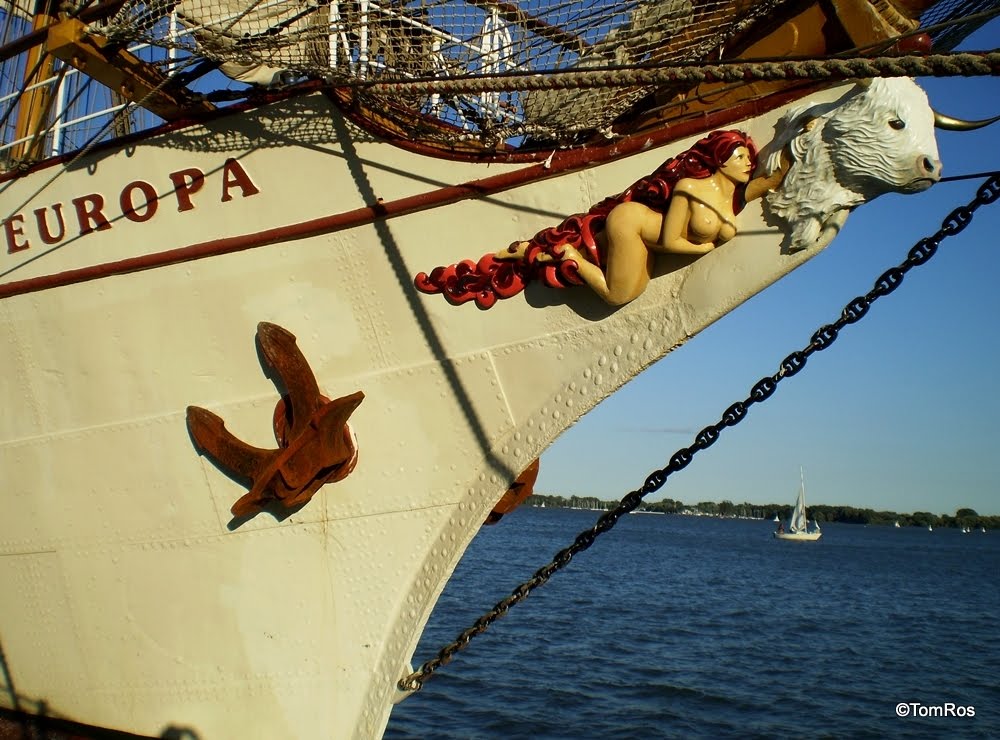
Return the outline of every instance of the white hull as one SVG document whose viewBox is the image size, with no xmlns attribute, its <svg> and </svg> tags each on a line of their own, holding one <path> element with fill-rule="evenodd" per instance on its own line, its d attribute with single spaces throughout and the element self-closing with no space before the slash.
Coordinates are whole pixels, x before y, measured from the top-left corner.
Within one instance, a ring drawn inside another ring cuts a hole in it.
<svg viewBox="0 0 1000 740">
<path fill-rule="evenodd" d="M 0 422 L 0 465 L 5 515 L 0 520 L 0 593 L 11 595 L 0 603 L 0 643 L 18 699 L 0 691 L 0 704 L 32 711 L 42 702 L 53 715 L 154 736 L 171 727 L 189 727 L 201 738 L 367 738 L 381 735 L 402 677 L 436 599 L 476 530 L 512 480 L 576 419 L 644 368 L 815 253 L 780 254 L 780 234 L 762 222 L 759 201 L 740 216 L 741 237 L 697 261 L 662 259 L 662 273 L 637 301 L 612 312 L 583 287 L 557 292 L 539 287 L 485 312 L 414 291 L 413 274 L 500 248 L 622 189 L 697 137 L 664 148 L 448 206 L 226 254 L 51 287 L 26 282 L 26 292 L 0 300 L 0 367 L 5 411 Z M 313 97 L 244 116 L 234 133 L 227 122 L 165 134 L 137 147 L 96 153 L 34 194 L 56 171 L 50 168 L 5 185 L 4 201 L 24 215 L 26 250 L 2 254 L 4 285 L 183 248 L 355 211 L 528 166 L 447 162 L 402 151 L 349 128 L 324 98 Z M 325 395 L 334 398 L 362 390 L 366 399 L 351 418 L 361 457 L 354 474 L 320 490 L 311 503 L 281 522 L 265 512 L 231 531 L 229 507 L 246 491 L 195 451 L 184 420 L 189 404 L 209 408 L 239 437 L 259 447 L 274 447 L 270 418 L 279 395 L 259 364 L 253 333 L 262 320 L 293 332 Z M 121 189 L 139 179 L 165 194 L 156 215 L 142 224 L 114 217 Z M 76 236 L 72 200 L 86 194 L 102 194 L 112 228 Z M 45 255 L 31 214 L 63 202 L 70 236 Z M 178 212 L 168 174 L 195 167 L 207 176 L 191 210 Z M 231 186 L 232 201 L 222 202 L 223 164 L 235 157 L 260 192 L 251 197 Z M 777 112 L 743 126 L 762 144 L 771 137 Z"/>
<path fill-rule="evenodd" d="M 781 540 L 798 541 L 815 541 L 821 538 L 822 532 L 801 533 L 775 532 L 774 537 Z"/>
</svg>

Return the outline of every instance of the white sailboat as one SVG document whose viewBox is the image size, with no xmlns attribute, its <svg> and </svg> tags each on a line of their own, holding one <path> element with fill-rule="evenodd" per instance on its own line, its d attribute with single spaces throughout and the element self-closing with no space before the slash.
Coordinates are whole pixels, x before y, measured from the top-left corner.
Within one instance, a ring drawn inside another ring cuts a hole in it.
<svg viewBox="0 0 1000 740">
<path fill-rule="evenodd" d="M 795 506 L 786 529 L 779 525 L 778 530 L 774 532 L 774 537 L 778 539 L 800 541 L 817 541 L 821 536 L 821 531 L 818 522 L 814 521 L 810 530 L 806 511 L 804 485 L 804 475 L 800 467 L 800 486 Z"/>
</svg>

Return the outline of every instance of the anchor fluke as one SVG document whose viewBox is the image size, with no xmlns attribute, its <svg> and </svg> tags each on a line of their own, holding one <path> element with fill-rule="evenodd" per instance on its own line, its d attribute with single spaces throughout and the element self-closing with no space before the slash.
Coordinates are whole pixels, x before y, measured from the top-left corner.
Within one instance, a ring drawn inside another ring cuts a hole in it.
<svg viewBox="0 0 1000 740">
<path fill-rule="evenodd" d="M 248 518 L 275 504 L 289 512 L 306 504 L 324 484 L 344 479 L 354 468 L 358 458 L 357 440 L 347 420 L 364 400 L 364 393 L 360 391 L 332 400 L 320 393 L 314 374 L 297 346 L 295 336 L 280 326 L 261 321 L 256 335 L 263 359 L 276 375 L 284 395 L 277 401 L 272 422 L 277 449 L 261 449 L 248 444 L 233 435 L 219 416 L 199 406 L 189 406 L 187 410 L 187 426 L 199 452 L 209 457 L 220 470 L 247 486 L 249 490 L 230 509 L 236 519 Z"/>
</svg>

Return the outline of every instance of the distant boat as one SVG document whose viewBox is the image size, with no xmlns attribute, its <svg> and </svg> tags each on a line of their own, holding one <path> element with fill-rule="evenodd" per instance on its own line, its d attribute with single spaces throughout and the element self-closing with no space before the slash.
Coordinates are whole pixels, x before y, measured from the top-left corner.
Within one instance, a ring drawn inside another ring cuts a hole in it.
<svg viewBox="0 0 1000 740">
<path fill-rule="evenodd" d="M 897 521 L 894 522 L 894 528 L 900 528 L 901 525 L 900 524 L 897 519 Z"/>
<path fill-rule="evenodd" d="M 774 522 L 780 522 L 780 519 L 776 513 L 773 519 Z"/>
<path fill-rule="evenodd" d="M 816 541 L 822 536 L 818 522 L 813 521 L 813 527 L 810 532 L 806 511 L 804 485 L 804 475 L 800 466 L 800 486 L 796 502 L 786 530 L 779 524 L 778 530 L 774 532 L 774 538 L 797 541 Z"/>
<path fill-rule="evenodd" d="M 933 531 L 933 529 L 932 525 L 928 525 L 928 531 L 931 532 Z"/>
<path fill-rule="evenodd" d="M 986 533 L 986 531 L 985 527 L 981 527 L 980 530 L 982 533 Z"/>
</svg>

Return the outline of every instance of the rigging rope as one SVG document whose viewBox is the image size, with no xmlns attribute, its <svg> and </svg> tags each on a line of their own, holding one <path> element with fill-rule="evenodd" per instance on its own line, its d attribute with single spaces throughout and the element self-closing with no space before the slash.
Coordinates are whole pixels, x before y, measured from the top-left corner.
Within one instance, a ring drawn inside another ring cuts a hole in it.
<svg viewBox="0 0 1000 740">
<path fill-rule="evenodd" d="M 401 691 L 417 691 L 440 667 L 449 663 L 457 652 L 465 648 L 473 638 L 485 632 L 488 627 L 569 563 L 573 557 L 591 546 L 598 536 L 610 530 L 622 516 L 636 509 L 645 496 L 660 489 L 671 475 L 687 466 L 696 453 L 707 448 L 716 442 L 725 428 L 736 425 L 746 417 L 750 406 L 764 401 L 772 395 L 781 381 L 796 374 L 804 367 L 809 356 L 829 347 L 845 327 L 860 320 L 878 298 L 889 294 L 898 287 L 909 270 L 925 263 L 933 256 L 944 239 L 959 233 L 968 226 L 977 208 L 996 202 L 1000 197 L 1000 173 L 995 173 L 977 191 L 976 197 L 967 205 L 958 207 L 949 214 L 935 234 L 917 242 L 900 265 L 890 268 L 877 279 L 869 292 L 848 302 L 837 320 L 818 329 L 804 348 L 791 353 L 780 363 L 778 371 L 773 375 L 764 377 L 753 386 L 747 398 L 728 407 L 718 422 L 703 429 L 696 435 L 694 443 L 675 452 L 666 466 L 650 473 L 642 487 L 627 494 L 615 508 L 602 515 L 593 527 L 580 533 L 572 544 L 556 553 L 553 560 L 516 588 L 447 645 L 440 649 L 435 657 L 397 683 Z"/>
<path fill-rule="evenodd" d="M 799 80 L 829 81 L 857 78 L 930 76 L 1000 76 L 1000 52 L 985 52 L 844 59 L 740 62 L 688 65 L 662 65 L 655 68 L 644 67 L 551 72 L 541 75 L 534 73 L 511 73 L 493 76 L 472 76 L 392 82 L 357 82 L 356 86 L 377 93 L 388 95 L 405 93 L 446 94 L 505 91 L 518 91 L 642 86 L 713 81 L 728 82 Z"/>
</svg>

